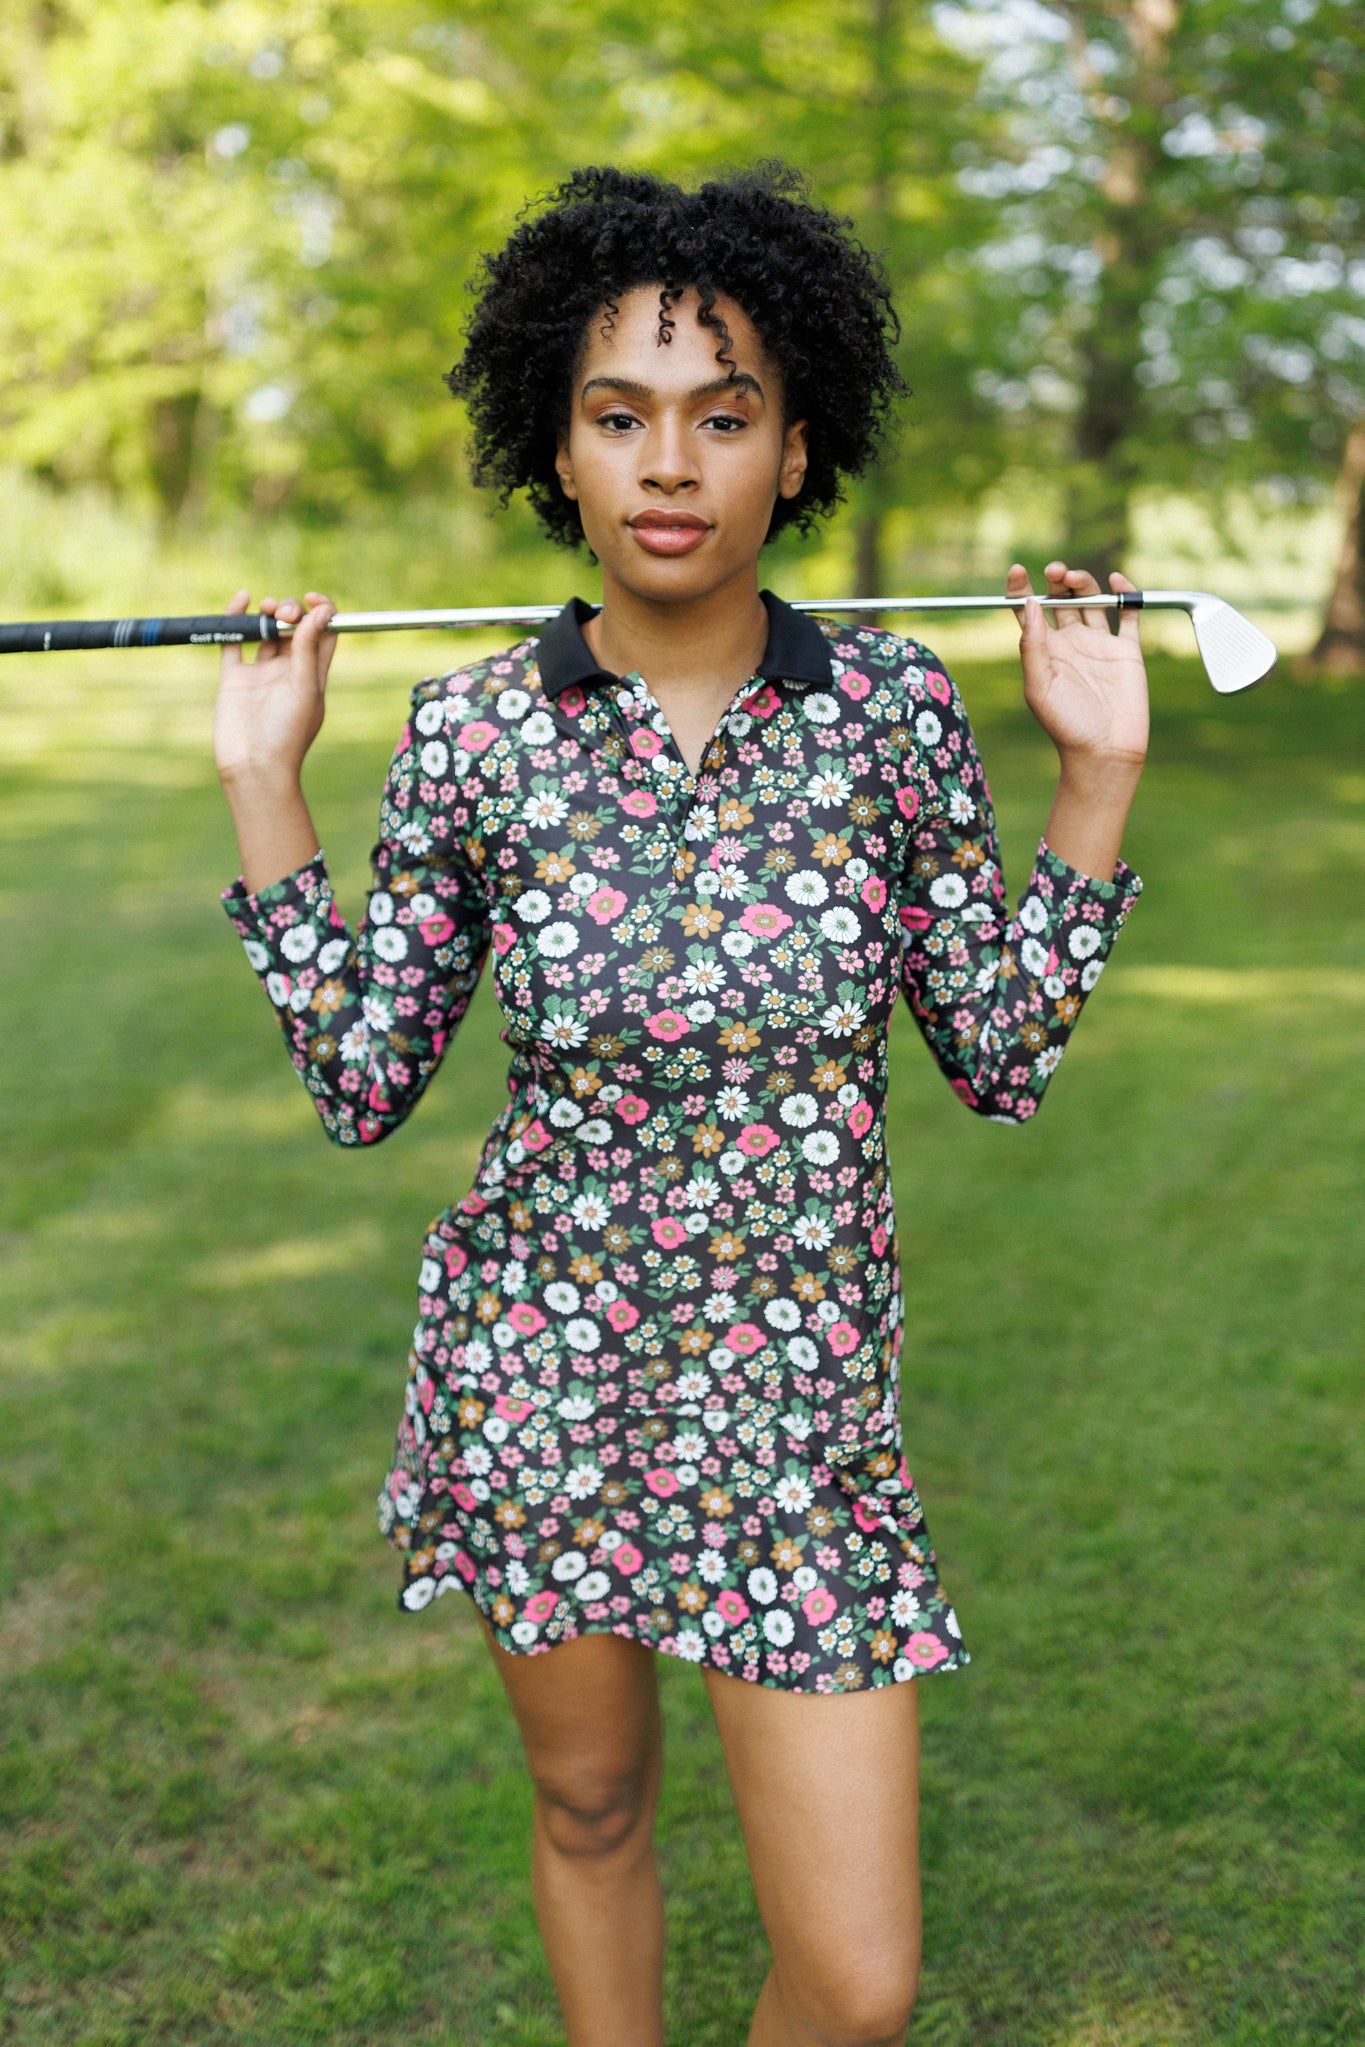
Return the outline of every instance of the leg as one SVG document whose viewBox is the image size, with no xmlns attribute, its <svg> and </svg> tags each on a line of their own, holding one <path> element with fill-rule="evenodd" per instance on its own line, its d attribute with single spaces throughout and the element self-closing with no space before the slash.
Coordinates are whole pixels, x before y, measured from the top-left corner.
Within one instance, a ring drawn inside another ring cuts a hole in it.
<svg viewBox="0 0 1365 2047">
<path fill-rule="evenodd" d="M 569 2047 L 662 2047 L 663 1906 L 653 1846 L 653 1824 L 662 1764 L 662 1741 L 654 1653 L 637 1642 L 606 1634 L 588 1635 L 537 1656 L 514 1656 L 501 1649 L 485 1622 L 485 1633 L 517 1719 L 535 1791 L 532 1868 L 536 1914 L 562 2010 Z"/>
<path fill-rule="evenodd" d="M 916 1683 L 907 1682 L 856 1694 L 790 1694 L 710 1672 L 706 1680 L 734 1788 L 759 1907 L 774 1959 L 754 2014 L 748 2047 L 900 2047 L 914 2002 L 920 1949 L 918 1837 L 918 1727 Z"/>
</svg>

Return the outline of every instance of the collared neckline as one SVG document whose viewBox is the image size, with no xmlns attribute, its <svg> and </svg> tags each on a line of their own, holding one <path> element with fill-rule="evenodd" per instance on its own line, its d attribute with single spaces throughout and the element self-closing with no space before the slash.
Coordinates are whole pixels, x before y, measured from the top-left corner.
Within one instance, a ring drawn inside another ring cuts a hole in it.
<svg viewBox="0 0 1365 2047">
<path fill-rule="evenodd" d="M 834 682 L 830 648 L 815 620 L 766 590 L 759 592 L 768 615 L 769 629 L 764 653 L 756 673 L 765 680 L 831 688 Z M 543 630 L 537 644 L 537 663 L 543 688 L 552 700 L 573 684 L 584 686 L 597 681 L 618 682 L 621 678 L 604 669 L 594 658 L 581 629 L 599 608 L 573 597 Z"/>
</svg>

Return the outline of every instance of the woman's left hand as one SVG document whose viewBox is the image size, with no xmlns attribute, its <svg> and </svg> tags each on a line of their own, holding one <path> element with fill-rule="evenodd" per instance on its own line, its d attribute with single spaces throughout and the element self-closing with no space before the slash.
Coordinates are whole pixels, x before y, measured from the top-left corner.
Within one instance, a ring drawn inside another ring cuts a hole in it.
<svg viewBox="0 0 1365 2047">
<path fill-rule="evenodd" d="M 1117 636 L 1110 632 L 1106 610 L 1063 610 L 1053 614 L 1055 624 L 1049 624 L 1040 603 L 1025 606 L 1021 626 L 1021 654 L 1026 702 L 1058 749 L 1064 764 L 1126 763 L 1138 769 L 1146 756 L 1149 724 L 1147 681 L 1139 640 L 1138 612 L 1121 612 Z M 1076 596 L 1100 594 L 1094 575 L 1054 560 L 1044 571 L 1049 596 Z M 1012 596 L 1032 594 L 1028 573 L 1018 563 L 1007 572 L 1007 592 Z M 1113 592 L 1132 590 L 1135 586 L 1117 572 L 1109 577 Z"/>
</svg>

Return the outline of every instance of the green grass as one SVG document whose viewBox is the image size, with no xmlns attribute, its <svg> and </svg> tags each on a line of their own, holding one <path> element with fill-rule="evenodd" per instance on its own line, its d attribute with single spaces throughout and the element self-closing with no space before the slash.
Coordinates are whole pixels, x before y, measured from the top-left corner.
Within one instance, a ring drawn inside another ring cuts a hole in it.
<svg viewBox="0 0 1365 2047">
<path fill-rule="evenodd" d="M 529 1796 L 503 1699 L 463 1604 L 403 1618 L 370 1508 L 396 1423 L 420 1229 L 468 1178 L 501 1085 L 501 1049 L 484 995 L 418 1119 L 373 1155 L 327 1149 L 214 897 L 235 863 L 206 754 L 208 665 L 173 655 L 5 664 L 0 733 L 12 763 L 4 778 L 0 1527 L 0 2036 L 22 2047 L 132 2044 L 528 2047 L 561 2039 L 524 1882 Z M 1148 888 L 1037 1125 L 1019 1133 L 970 1119 L 902 1028 L 893 1111 L 895 1173 L 911 1310 L 905 1393 L 910 1454 L 976 1662 L 965 1675 L 924 1683 L 926 1952 L 918 2047 L 1318 2047 L 1365 2038 L 1360 1824 L 1365 1764 L 1365 1604 L 1361 1598 L 1360 1224 L 1365 1154 L 1365 786 L 1356 699 L 1279 684 L 1220 705 L 1190 663 L 1160 661 L 1157 750 L 1130 839 Z M 698 1673 L 661 1660 L 671 1754 L 661 1833 L 671 1912 L 670 2039 L 682 2047 L 738 2047 L 765 1955 Z M 352 909 L 409 674 L 434 657 L 386 647 L 344 659 L 314 781 L 321 827 Z M 1005 669 L 963 674 L 992 772 L 1016 889 L 1047 803 L 1048 750 L 1015 711 Z"/>
</svg>

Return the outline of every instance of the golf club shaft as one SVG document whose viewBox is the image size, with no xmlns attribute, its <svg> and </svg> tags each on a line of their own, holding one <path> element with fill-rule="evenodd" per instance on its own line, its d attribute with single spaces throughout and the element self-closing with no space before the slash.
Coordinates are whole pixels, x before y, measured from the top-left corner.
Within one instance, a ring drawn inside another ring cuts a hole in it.
<svg viewBox="0 0 1365 2047">
<path fill-rule="evenodd" d="M 294 627 L 264 614 L 216 614 L 179 617 L 49 621 L 0 624 L 0 654 L 184 645 L 218 645 L 271 642 L 290 636 Z M 560 605 L 536 605 L 336 613 L 329 629 L 338 634 L 415 630 L 473 629 L 546 623 L 557 615 Z M 818 613 L 885 613 L 1022 608 L 1025 598 L 1000 595 L 871 598 L 798 601 L 793 608 Z M 1049 609 L 1093 609 L 1190 608 L 1187 594 L 1127 592 L 1083 598 L 1038 598 Z"/>
</svg>

